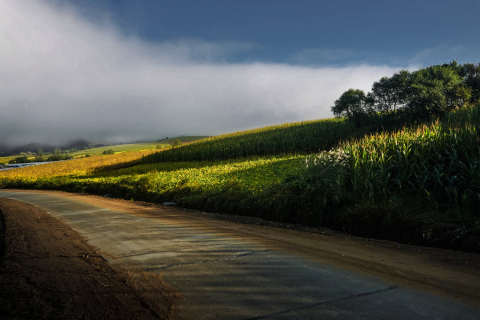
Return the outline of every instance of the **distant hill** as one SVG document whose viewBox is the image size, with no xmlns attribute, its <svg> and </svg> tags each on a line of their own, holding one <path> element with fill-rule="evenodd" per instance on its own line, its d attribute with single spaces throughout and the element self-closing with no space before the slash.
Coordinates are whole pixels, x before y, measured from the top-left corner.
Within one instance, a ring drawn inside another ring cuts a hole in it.
<svg viewBox="0 0 480 320">
<path fill-rule="evenodd" d="M 11 150 L 12 154 L 18 154 L 22 152 L 36 152 L 40 149 L 45 152 L 52 152 L 55 150 L 55 146 L 42 144 L 36 143 L 32 143 L 16 148 L 15 148 Z"/>
<path fill-rule="evenodd" d="M 36 152 L 40 149 L 45 152 L 53 152 L 57 148 L 62 150 L 79 149 L 90 148 L 90 143 L 82 139 L 65 144 L 57 146 L 37 143 L 32 143 L 12 149 L 11 150 L 11 154 L 18 154 L 22 152 Z"/>
<path fill-rule="evenodd" d="M 67 150 L 75 148 L 76 149 L 82 149 L 91 147 L 89 142 L 88 142 L 85 140 L 82 139 L 68 143 L 63 146 L 58 147 L 63 150 Z"/>
<path fill-rule="evenodd" d="M 11 149 L 11 147 L 9 146 L 0 144 L 0 157 L 7 156 L 11 155 L 12 154 Z"/>
<path fill-rule="evenodd" d="M 126 143 L 107 144 L 94 142 L 89 142 L 85 140 L 81 139 L 70 142 L 63 145 L 56 145 L 37 143 L 30 143 L 22 146 L 18 146 L 12 149 L 12 147 L 4 146 L 0 145 L 0 157 L 4 156 L 17 155 L 21 153 L 36 152 L 40 149 L 44 152 L 51 153 L 57 148 L 58 148 L 64 151 L 75 149 L 78 151 L 74 154 L 86 149 L 103 148 L 102 150 L 107 147 L 111 149 L 115 149 L 116 152 L 130 151 L 137 150 L 154 149 L 159 144 L 171 145 L 177 139 L 181 140 L 184 144 L 201 139 L 208 138 L 208 136 L 179 136 L 181 137 L 167 138 L 161 140 L 146 142 L 148 141 L 141 141 Z M 89 153 L 95 153 L 95 150 Z"/>
</svg>

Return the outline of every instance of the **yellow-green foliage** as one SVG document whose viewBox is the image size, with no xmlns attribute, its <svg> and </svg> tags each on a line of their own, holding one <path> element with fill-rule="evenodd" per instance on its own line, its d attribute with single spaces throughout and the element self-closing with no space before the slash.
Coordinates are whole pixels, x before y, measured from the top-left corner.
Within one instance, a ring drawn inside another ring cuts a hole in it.
<svg viewBox="0 0 480 320">
<path fill-rule="evenodd" d="M 84 155 L 95 156 L 101 155 L 108 150 L 112 150 L 116 153 L 129 152 L 150 150 L 157 149 L 166 149 L 172 146 L 166 141 L 161 142 L 146 142 L 131 144 L 126 144 L 109 146 L 99 147 L 81 150 L 76 151 L 69 154 L 72 158 L 82 158 L 86 156 Z M 0 162 L 5 164 L 20 156 L 18 155 L 14 155 L 16 156 L 0 157 Z M 35 157 L 30 155 L 29 160 L 31 161 L 35 161 Z M 45 154 L 44 157 L 46 160 L 49 156 L 49 154 Z"/>
<path fill-rule="evenodd" d="M 222 192 L 226 189 L 244 194 L 257 194 L 282 182 L 286 177 L 299 174 L 304 170 L 303 166 L 304 158 L 299 156 L 293 156 L 257 158 L 216 162 L 188 162 L 184 163 L 172 162 L 142 165 L 116 170 L 108 170 L 98 173 L 93 173 L 93 169 L 108 166 L 116 165 L 126 160 L 134 160 L 139 158 L 140 154 L 135 152 L 135 157 L 120 159 L 121 154 L 110 156 L 88 158 L 69 162 L 76 164 L 67 171 L 66 162 L 62 162 L 51 164 L 0 172 L 0 182 L 6 183 L 12 187 L 43 187 L 63 189 L 67 186 L 69 190 L 74 189 L 78 191 L 101 192 L 111 193 L 110 188 L 116 189 L 121 186 L 121 193 L 140 192 L 146 194 L 160 194 L 167 193 L 172 194 L 185 191 L 197 193 Z M 100 160 L 109 157 L 113 158 L 105 162 Z"/>
<path fill-rule="evenodd" d="M 99 174 L 85 180 L 94 183 L 104 183 L 119 184 L 131 183 L 135 181 L 143 181 L 145 188 L 152 192 L 158 193 L 179 191 L 187 188 L 191 191 L 202 192 L 221 191 L 225 188 L 233 188 L 243 193 L 255 194 L 280 183 L 288 176 L 297 175 L 302 171 L 304 158 L 299 156 L 289 156 L 277 157 L 271 156 L 264 158 L 256 158 L 215 162 L 170 162 L 142 165 Z"/>
<path fill-rule="evenodd" d="M 14 156 L 10 156 L 0 157 L 0 164 L 6 164 L 10 163 L 10 161 L 14 160 L 16 158 L 20 156 L 16 155 Z M 34 159 L 32 158 L 34 157 L 30 158 L 28 159 Z"/>
<path fill-rule="evenodd" d="M 71 156 L 76 157 L 82 157 L 87 154 L 94 155 L 102 155 L 102 153 L 108 150 L 112 150 L 116 153 L 127 152 L 141 151 L 157 149 L 157 146 L 160 145 L 164 148 L 169 148 L 170 144 L 166 143 L 148 142 L 142 142 L 144 143 L 128 144 L 116 145 L 93 148 L 77 151 L 71 154 Z"/>
<path fill-rule="evenodd" d="M 33 181 L 37 178 L 49 178 L 63 176 L 84 176 L 92 173 L 95 169 L 124 164 L 139 160 L 144 156 L 156 151 L 154 150 L 143 151 L 126 153 L 121 153 L 113 155 L 91 157 L 43 164 L 29 167 L 0 171 L 0 182 L 6 179 L 10 180 L 23 179 Z"/>
</svg>

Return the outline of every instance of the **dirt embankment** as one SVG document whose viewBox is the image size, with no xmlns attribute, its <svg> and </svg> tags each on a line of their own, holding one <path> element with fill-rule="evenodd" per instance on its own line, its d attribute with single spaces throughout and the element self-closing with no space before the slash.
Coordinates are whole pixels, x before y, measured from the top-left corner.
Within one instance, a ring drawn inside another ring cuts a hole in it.
<svg viewBox="0 0 480 320">
<path fill-rule="evenodd" d="M 173 319 L 175 305 L 181 296 L 169 287 L 158 277 L 143 274 L 133 275 L 122 269 L 114 268 L 80 235 L 65 224 L 33 206 L 0 197 L 0 311 L 2 319 Z M 142 278 L 134 284 L 133 276 Z"/>
</svg>

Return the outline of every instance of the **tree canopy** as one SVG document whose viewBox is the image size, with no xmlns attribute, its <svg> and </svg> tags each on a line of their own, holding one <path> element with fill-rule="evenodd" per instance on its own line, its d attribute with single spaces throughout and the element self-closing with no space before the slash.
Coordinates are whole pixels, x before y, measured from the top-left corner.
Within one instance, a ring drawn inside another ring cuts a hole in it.
<svg viewBox="0 0 480 320">
<path fill-rule="evenodd" d="M 462 66 L 461 75 L 463 76 L 465 85 L 471 89 L 471 99 L 470 99 L 472 103 L 476 103 L 480 102 L 480 63 L 475 64 L 467 63 Z"/>
<path fill-rule="evenodd" d="M 395 116 L 399 114 L 414 121 L 427 119 L 433 116 L 442 116 L 453 109 L 457 108 L 466 104 L 480 102 L 480 63 L 459 65 L 455 60 L 450 63 L 423 68 L 413 72 L 406 70 L 400 70 L 391 77 L 383 77 L 378 81 L 374 82 L 371 92 L 367 94 L 358 89 L 350 89 L 342 94 L 334 103 L 331 109 L 335 117 L 346 117 L 358 126 L 368 121 L 368 116 L 375 113 Z"/>
<path fill-rule="evenodd" d="M 339 99 L 335 101 L 335 105 L 331 108 L 333 113 L 336 117 L 341 117 L 345 116 L 355 123 L 355 126 L 359 126 L 367 119 L 368 115 L 374 111 L 373 106 L 373 99 L 365 94 L 362 90 L 354 89 L 350 89 L 343 93 Z"/>
</svg>

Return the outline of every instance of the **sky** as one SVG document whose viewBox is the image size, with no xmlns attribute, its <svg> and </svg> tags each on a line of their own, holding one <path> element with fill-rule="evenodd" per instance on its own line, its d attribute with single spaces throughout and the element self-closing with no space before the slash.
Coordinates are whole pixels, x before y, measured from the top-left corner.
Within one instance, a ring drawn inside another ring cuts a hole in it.
<svg viewBox="0 0 480 320">
<path fill-rule="evenodd" d="M 403 69 L 415 70 L 422 66 L 441 64 L 456 60 L 460 63 L 480 63 L 480 20 L 476 17 L 480 11 L 480 0 L 357 1 L 263 0 L 223 1 L 97 0 L 2 0 L 0 4 L 0 146 L 16 146 L 29 143 L 62 144 L 79 138 L 94 142 L 123 142 L 158 139 L 182 135 L 214 135 L 281 123 L 333 117 L 329 107 L 343 92 L 351 88 L 369 91 L 374 81 Z"/>
</svg>

